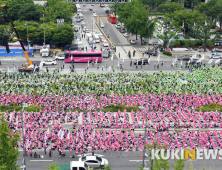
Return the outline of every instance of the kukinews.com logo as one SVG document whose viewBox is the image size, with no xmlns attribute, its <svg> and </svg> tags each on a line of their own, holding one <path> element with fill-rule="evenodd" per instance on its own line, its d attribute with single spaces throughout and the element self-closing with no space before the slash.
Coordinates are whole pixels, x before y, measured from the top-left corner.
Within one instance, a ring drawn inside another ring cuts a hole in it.
<svg viewBox="0 0 222 170">
<path fill-rule="evenodd" d="M 187 149 L 183 149 L 179 150 L 180 149 L 175 150 L 163 149 L 152 149 L 151 152 L 151 159 L 161 159 L 165 160 L 172 159 L 183 159 L 188 160 L 186 159 L 201 160 L 205 159 L 208 160 L 215 160 L 217 159 L 222 160 L 222 150 L 208 149 L 196 149 L 198 150 L 193 149 L 191 150 Z"/>
</svg>

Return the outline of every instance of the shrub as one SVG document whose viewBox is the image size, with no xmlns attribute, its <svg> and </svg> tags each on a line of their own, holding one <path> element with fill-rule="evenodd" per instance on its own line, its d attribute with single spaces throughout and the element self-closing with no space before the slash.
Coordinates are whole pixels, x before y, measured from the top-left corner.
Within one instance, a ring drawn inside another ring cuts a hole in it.
<svg viewBox="0 0 222 170">
<path fill-rule="evenodd" d="M 212 104 L 209 104 L 205 106 L 200 106 L 200 107 L 196 109 L 196 111 L 200 111 L 201 110 L 203 112 L 218 111 L 222 112 L 222 105 L 214 103 L 210 103 Z"/>
<path fill-rule="evenodd" d="M 186 41 L 185 46 L 187 49 L 190 45 L 189 41 Z"/>
<path fill-rule="evenodd" d="M 176 46 L 180 46 L 180 40 L 176 40 L 175 44 Z"/>
<path fill-rule="evenodd" d="M 168 56 L 172 56 L 172 53 L 171 52 L 163 51 L 163 55 L 164 54 Z"/>
<path fill-rule="evenodd" d="M 196 45 L 196 41 L 195 40 L 191 40 L 190 42 L 190 46 L 195 46 Z"/>
<path fill-rule="evenodd" d="M 134 106 L 124 106 L 119 104 L 117 105 L 110 105 L 107 107 L 101 110 L 108 112 L 107 111 L 113 112 L 117 112 L 119 110 L 122 112 L 126 109 L 127 112 L 131 112 L 131 110 L 137 111 L 138 109 L 139 111 L 139 108 Z"/>
<path fill-rule="evenodd" d="M 207 47 L 208 45 L 211 49 L 212 48 L 214 47 L 214 43 L 212 41 L 208 41 L 207 43 Z"/>
<path fill-rule="evenodd" d="M 180 40 L 181 47 L 182 46 L 186 44 L 186 41 L 184 40 Z"/>
</svg>

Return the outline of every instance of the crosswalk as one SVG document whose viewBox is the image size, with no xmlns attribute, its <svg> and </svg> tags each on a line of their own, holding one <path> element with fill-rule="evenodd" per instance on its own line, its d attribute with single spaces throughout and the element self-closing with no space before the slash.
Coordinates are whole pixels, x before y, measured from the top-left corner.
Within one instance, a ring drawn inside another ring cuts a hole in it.
<svg viewBox="0 0 222 170">
<path fill-rule="evenodd" d="M 144 52 L 148 50 L 148 48 L 142 47 L 133 47 L 134 50 L 138 52 Z"/>
</svg>

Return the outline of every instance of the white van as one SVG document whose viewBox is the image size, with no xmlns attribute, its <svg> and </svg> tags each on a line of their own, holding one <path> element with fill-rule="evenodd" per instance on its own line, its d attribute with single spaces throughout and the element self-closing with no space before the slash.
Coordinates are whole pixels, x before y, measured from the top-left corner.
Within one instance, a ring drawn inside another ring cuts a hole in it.
<svg viewBox="0 0 222 170">
<path fill-rule="evenodd" d="M 79 13 L 79 19 L 83 20 L 83 14 L 81 13 Z"/>
<path fill-rule="evenodd" d="M 96 43 L 100 43 L 100 39 L 98 35 L 95 35 L 94 38 Z"/>
<path fill-rule="evenodd" d="M 70 164 L 70 170 L 88 170 L 88 168 L 87 164 L 81 161 L 71 161 Z"/>
<path fill-rule="evenodd" d="M 92 39 L 92 34 L 90 33 L 86 33 L 86 38 L 88 41 L 91 37 Z"/>
<path fill-rule="evenodd" d="M 77 14 L 80 14 L 81 13 L 81 9 L 78 9 L 77 12 Z"/>
</svg>

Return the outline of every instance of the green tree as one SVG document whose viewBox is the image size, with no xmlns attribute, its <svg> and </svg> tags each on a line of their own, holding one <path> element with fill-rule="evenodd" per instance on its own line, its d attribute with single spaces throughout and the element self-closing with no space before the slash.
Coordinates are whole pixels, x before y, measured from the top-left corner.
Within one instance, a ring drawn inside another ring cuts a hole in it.
<svg viewBox="0 0 222 170">
<path fill-rule="evenodd" d="M 20 7 L 19 11 L 18 12 L 18 18 L 20 21 L 27 20 L 39 20 L 39 19 L 41 15 L 41 11 L 34 3 L 34 2 L 32 3 L 28 3 L 21 6 Z"/>
<path fill-rule="evenodd" d="M 173 20 L 172 20 L 174 25 L 178 28 L 182 26 L 184 22 L 184 28 L 183 28 L 185 33 L 189 31 L 189 26 L 193 26 L 194 22 L 203 21 L 205 18 L 204 14 L 199 12 L 200 11 L 194 10 L 193 12 L 184 10 L 179 10 L 181 11 L 175 11 L 173 15 Z"/>
<path fill-rule="evenodd" d="M 181 155 L 180 154 L 180 159 L 174 159 L 175 163 L 175 165 L 171 164 L 171 166 L 172 166 L 174 170 L 183 170 L 184 166 L 185 168 L 185 162 L 184 164 L 185 160 L 181 159 Z"/>
<path fill-rule="evenodd" d="M 75 12 L 75 6 L 76 5 L 67 3 L 67 0 L 47 0 L 47 2 L 42 12 L 44 13 L 44 18 L 45 22 L 47 22 L 51 21 L 56 22 L 58 18 L 59 19 L 64 19 L 65 22 L 71 22 L 71 19 L 70 19 L 73 15 L 74 10 Z M 42 23 L 43 19 L 43 16 L 41 16 L 40 20 Z"/>
<path fill-rule="evenodd" d="M 191 8 L 192 10 L 193 11 L 196 6 L 200 3 L 200 0 L 185 0 L 184 2 L 184 6 L 187 8 Z"/>
<path fill-rule="evenodd" d="M 159 6 L 160 5 L 165 3 L 167 1 L 163 0 L 155 0 L 157 1 L 149 0 L 142 0 L 142 2 L 145 6 L 146 5 L 151 8 L 151 10 Z"/>
<path fill-rule="evenodd" d="M 170 17 L 175 11 L 185 10 L 185 9 L 182 4 L 181 4 L 174 2 L 168 2 L 164 4 L 162 4 L 158 7 L 158 11 L 159 11 Z"/>
<path fill-rule="evenodd" d="M 112 14 L 113 12 L 116 17 L 117 13 L 117 12 L 120 5 L 119 6 L 118 0 L 114 0 L 114 4 L 110 7 Z"/>
<path fill-rule="evenodd" d="M 198 22 L 195 24 L 196 25 L 190 28 L 196 33 L 196 37 L 203 41 L 204 46 L 204 50 L 206 53 L 206 48 L 207 42 L 210 38 L 213 41 L 218 40 L 220 39 L 220 35 L 216 32 L 218 31 L 211 32 L 212 27 L 215 25 L 215 22 L 209 21 L 209 23 L 204 23 L 207 21 L 203 20 Z M 213 40 L 211 36 L 214 35 Z"/>
<path fill-rule="evenodd" d="M 157 160 L 155 157 L 155 164 L 156 164 L 154 167 L 154 160 L 152 159 L 151 150 L 161 149 L 165 149 L 166 147 L 166 145 L 161 146 L 157 144 L 159 143 L 155 142 L 152 144 L 148 144 L 144 145 L 148 148 L 149 152 L 150 162 L 150 170 L 157 170 L 159 168 L 163 168 L 164 170 L 168 170 L 170 168 L 168 164 L 168 160 L 163 160 L 161 157 L 160 155 L 160 160 Z"/>
<path fill-rule="evenodd" d="M 74 37 L 74 30 L 70 25 L 66 24 L 64 26 L 60 26 L 58 27 L 54 30 L 54 34 L 52 38 L 52 42 L 58 45 L 59 46 L 61 46 L 67 44 L 71 44 Z"/>
<path fill-rule="evenodd" d="M 167 46 L 167 45 L 172 38 L 176 36 L 176 33 L 174 31 L 170 31 L 173 29 L 173 25 L 171 20 L 169 19 L 171 18 L 165 18 L 163 19 L 165 23 L 169 23 L 169 26 L 166 25 L 168 24 L 162 25 L 163 33 L 158 33 L 157 36 L 161 41 L 162 39 L 163 45 L 163 47 L 166 48 Z"/>
<path fill-rule="evenodd" d="M 50 166 L 45 166 L 45 168 L 52 170 L 61 170 L 61 169 L 57 164 L 55 161 L 54 163 L 49 165 Z"/>
<path fill-rule="evenodd" d="M 0 169 L 3 170 L 11 170 L 18 169 L 18 165 L 16 165 L 16 161 L 18 160 L 19 153 L 18 148 L 19 134 L 17 133 L 13 133 L 11 129 L 9 129 L 8 124 L 8 123 L 5 119 L 4 121 L 5 117 L 3 113 L 2 112 L 0 119 L 0 158 Z"/>
</svg>

